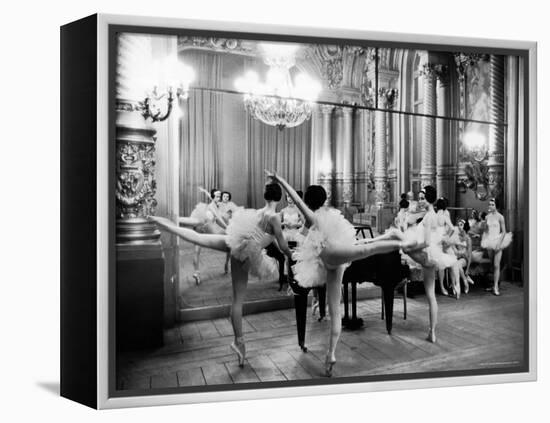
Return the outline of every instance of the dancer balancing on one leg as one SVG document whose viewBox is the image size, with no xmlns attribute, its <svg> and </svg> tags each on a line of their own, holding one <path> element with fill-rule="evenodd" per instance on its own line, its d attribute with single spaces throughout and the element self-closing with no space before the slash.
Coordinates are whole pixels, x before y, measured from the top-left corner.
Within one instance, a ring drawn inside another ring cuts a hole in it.
<svg viewBox="0 0 550 423">
<path fill-rule="evenodd" d="M 407 230 L 405 233 L 405 239 L 415 239 L 425 245 L 425 248 L 407 252 L 407 255 L 422 266 L 423 272 L 423 280 L 429 307 L 429 317 L 430 325 L 427 340 L 436 343 L 436 336 L 435 331 L 437 323 L 438 307 L 435 292 L 435 275 L 437 269 L 442 269 L 453 266 L 456 261 L 456 256 L 447 254 L 443 252 L 441 232 L 438 223 L 438 218 L 434 210 L 434 204 L 436 200 L 436 189 L 432 186 L 426 186 L 418 195 L 419 206 L 425 207 L 427 211 L 422 220 L 418 225 Z"/>
<path fill-rule="evenodd" d="M 295 280 L 303 287 L 313 287 L 327 284 L 327 298 L 331 323 L 325 365 L 325 372 L 327 376 L 331 376 L 336 360 L 335 353 L 336 347 L 341 331 L 341 317 L 340 306 L 342 279 L 345 268 L 353 261 L 368 257 L 375 254 L 383 254 L 403 248 L 407 249 L 422 247 L 416 240 L 401 241 L 402 234 L 396 230 L 382 236 L 382 238 L 368 243 L 357 243 L 355 237 L 355 231 L 353 227 L 338 210 L 324 206 L 327 196 L 323 187 L 314 185 L 307 188 L 303 201 L 298 195 L 294 189 L 281 177 L 275 173 L 266 171 L 267 175 L 272 178 L 275 182 L 279 182 L 292 198 L 304 216 L 309 231 L 304 241 L 294 254 L 294 258 L 297 262 L 293 267 Z"/>
<path fill-rule="evenodd" d="M 271 183 L 266 185 L 264 193 L 265 207 L 259 210 L 251 209 L 241 209 L 235 212 L 225 234 L 204 234 L 185 228 L 180 228 L 168 219 L 159 217 L 149 217 L 164 229 L 179 236 L 185 240 L 199 246 L 212 249 L 231 253 L 231 270 L 233 293 L 231 315 L 231 321 L 235 338 L 230 348 L 237 354 L 240 367 L 244 366 L 246 353 L 242 327 L 242 311 L 248 279 L 249 272 L 261 279 L 268 280 L 276 280 L 278 276 L 278 265 L 275 259 L 268 257 L 265 253 L 265 247 L 276 240 L 279 247 L 289 258 L 292 254 L 282 234 L 280 218 L 275 209 L 283 194 L 280 185 Z"/>
</svg>

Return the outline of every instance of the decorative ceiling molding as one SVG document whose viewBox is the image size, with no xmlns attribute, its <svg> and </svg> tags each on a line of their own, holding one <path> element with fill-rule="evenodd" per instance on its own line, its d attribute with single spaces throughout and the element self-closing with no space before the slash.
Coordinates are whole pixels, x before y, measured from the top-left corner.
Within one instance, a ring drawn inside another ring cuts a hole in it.
<svg viewBox="0 0 550 423">
<path fill-rule="evenodd" d="M 237 54 L 253 56 L 259 55 L 258 46 L 257 42 L 245 40 L 208 37 L 194 37 L 182 36 L 178 38 L 178 50 L 179 52 L 191 49 L 205 50 L 217 52 Z"/>
</svg>

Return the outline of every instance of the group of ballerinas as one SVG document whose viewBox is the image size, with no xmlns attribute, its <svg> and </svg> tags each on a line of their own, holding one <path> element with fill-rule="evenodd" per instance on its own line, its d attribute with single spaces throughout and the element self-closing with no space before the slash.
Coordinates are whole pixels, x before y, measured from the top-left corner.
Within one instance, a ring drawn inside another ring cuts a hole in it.
<svg viewBox="0 0 550 423">
<path fill-rule="evenodd" d="M 231 312 L 231 322 L 235 338 L 229 347 L 237 354 L 239 366 L 245 366 L 246 351 L 242 328 L 242 310 L 249 273 L 262 279 L 277 278 L 279 270 L 276 260 L 266 255 L 265 248 L 275 240 L 283 254 L 297 263 L 293 267 L 294 278 L 301 287 L 315 287 L 325 285 L 330 319 L 330 326 L 325 363 L 325 374 L 331 377 L 336 360 L 336 348 L 341 332 L 341 312 L 340 308 L 342 279 L 345 269 L 353 261 L 379 254 L 400 250 L 424 268 L 424 282 L 429 308 L 430 327 L 427 339 L 436 343 L 437 305 L 435 294 L 435 271 L 447 263 L 440 236 L 440 220 L 434 209 L 436 198 L 435 188 L 428 186 L 419 194 L 418 204 L 422 211 L 422 222 L 403 231 L 394 228 L 374 239 L 356 240 L 354 228 L 337 209 L 325 206 L 327 195 L 323 187 L 316 185 L 309 186 L 302 198 L 282 177 L 273 172 L 266 172 L 269 179 L 264 192 L 265 206 L 260 209 L 238 209 L 233 215 L 225 229 L 225 233 L 206 233 L 178 226 L 166 218 L 151 217 L 159 226 L 198 246 L 230 253 L 233 294 Z M 276 209 L 281 197 L 283 188 L 303 216 L 305 231 L 301 232 L 304 237 L 294 251 L 290 249 L 283 233 L 280 216 Z"/>
<path fill-rule="evenodd" d="M 199 191 L 207 196 L 209 203 L 200 202 L 197 204 L 189 217 L 179 217 L 178 222 L 180 225 L 190 227 L 199 233 L 210 234 L 225 234 L 227 227 L 232 216 L 238 209 L 235 203 L 231 201 L 231 193 L 214 188 L 209 192 L 200 186 Z M 201 282 L 200 271 L 200 257 L 201 247 L 195 244 L 193 263 L 194 271 L 192 276 L 198 286 Z M 224 268 L 224 273 L 228 274 L 228 270 L 230 255 L 228 251 L 226 258 Z"/>
<path fill-rule="evenodd" d="M 447 200 L 442 196 L 434 204 L 437 228 L 434 239 L 440 244 L 443 254 L 439 254 L 437 270 L 440 290 L 443 295 L 450 295 L 444 285 L 446 269 L 450 271 L 451 288 L 456 299 L 460 298 L 461 290 L 461 281 L 464 287 L 464 293 L 469 293 L 469 286 L 475 283 L 468 274 L 472 260 L 472 241 L 471 236 L 481 236 L 481 247 L 487 251 L 493 267 L 493 286 L 489 289 L 494 295 L 499 296 L 500 263 L 502 255 L 502 250 L 508 247 L 512 241 L 512 234 L 506 232 L 504 217 L 498 212 L 496 199 L 491 198 L 483 221 L 475 220 L 476 229 L 474 233 L 470 234 L 470 222 L 459 217 L 456 227 L 452 224 L 447 207 Z M 418 219 L 424 217 L 426 191 L 420 191 L 418 203 L 412 200 L 412 193 L 403 194 L 399 203 L 400 209 L 395 220 L 395 227 L 404 232 L 409 231 L 414 228 Z"/>
<path fill-rule="evenodd" d="M 270 182 L 266 184 L 264 193 L 265 205 L 262 209 L 240 209 L 235 212 L 226 229 L 226 233 L 206 233 L 178 226 L 166 218 L 151 217 L 159 226 L 198 246 L 230 253 L 233 294 L 231 312 L 231 322 L 234 334 L 234 340 L 230 347 L 237 354 L 239 365 L 244 367 L 246 352 L 242 329 L 242 310 L 249 273 L 264 279 L 277 279 L 278 267 L 276 261 L 265 254 L 265 248 L 275 240 L 279 248 L 288 258 L 296 260 L 294 267 L 294 278 L 301 286 L 308 287 L 327 285 L 327 300 L 331 321 L 325 365 L 325 374 L 330 377 L 336 360 L 335 349 L 341 332 L 340 299 L 343 272 L 350 262 L 373 255 L 401 249 L 422 248 L 417 240 L 407 240 L 395 230 L 376 239 L 360 242 L 356 241 L 354 228 L 337 210 L 324 206 L 327 198 L 325 190 L 320 186 L 309 186 L 302 200 L 296 191 L 282 178 L 275 173 L 267 172 Z M 293 253 L 289 248 L 281 227 L 281 218 L 276 208 L 282 197 L 282 186 L 303 215 L 308 233 Z"/>
</svg>

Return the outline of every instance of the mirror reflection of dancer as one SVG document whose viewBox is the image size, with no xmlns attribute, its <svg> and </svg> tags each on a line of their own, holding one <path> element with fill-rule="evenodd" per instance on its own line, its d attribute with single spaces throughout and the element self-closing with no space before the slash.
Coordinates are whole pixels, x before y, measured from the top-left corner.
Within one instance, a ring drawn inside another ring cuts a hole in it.
<svg viewBox="0 0 550 423">
<path fill-rule="evenodd" d="M 327 198 L 324 188 L 316 185 L 307 187 L 303 201 L 291 186 L 282 178 L 274 173 L 266 171 L 267 175 L 280 184 L 289 194 L 305 217 L 305 226 L 310 229 L 302 245 L 298 248 L 293 257 L 297 262 L 293 267 L 295 280 L 301 287 L 314 287 L 326 284 L 327 299 L 331 321 L 328 350 L 325 361 L 325 372 L 328 377 L 332 376 L 333 367 L 336 363 L 335 350 L 341 331 L 341 318 L 340 307 L 342 280 L 344 269 L 353 261 L 368 257 L 375 254 L 383 254 L 403 248 L 417 247 L 419 243 L 415 240 L 403 242 L 399 239 L 402 235 L 396 230 L 368 242 L 358 243 L 355 238 L 355 229 L 343 216 L 338 210 L 323 206 Z"/>
<path fill-rule="evenodd" d="M 221 198 L 221 191 L 215 188 L 209 192 L 203 188 L 199 188 L 199 191 L 207 195 L 210 200 L 209 204 L 201 202 L 197 204 L 189 217 L 179 217 L 179 223 L 186 226 L 192 226 L 196 232 L 207 234 L 224 234 L 227 227 L 226 223 L 223 219 L 219 209 L 219 205 Z M 198 286 L 201 283 L 200 274 L 200 254 L 201 250 L 200 246 L 195 245 L 193 261 L 194 272 L 192 276 Z"/>
<path fill-rule="evenodd" d="M 451 266 L 456 259 L 456 257 L 444 253 L 442 248 L 440 232 L 438 222 L 438 217 L 434 210 L 434 204 L 437 198 L 436 189 L 432 186 L 427 186 L 418 194 L 419 207 L 427 209 L 421 222 L 417 225 L 409 229 L 405 234 L 406 239 L 415 239 L 427 246 L 424 249 L 412 251 L 406 254 L 423 267 L 423 280 L 429 307 L 429 316 L 430 326 L 428 335 L 426 339 L 431 342 L 436 343 L 436 337 L 435 331 L 437 323 L 438 306 L 435 294 L 435 275 L 436 269 L 443 268 Z"/>
<path fill-rule="evenodd" d="M 275 280 L 278 276 L 278 266 L 276 260 L 266 255 L 264 248 L 276 240 L 280 248 L 289 258 L 292 254 L 282 234 L 280 218 L 275 209 L 282 196 L 281 186 L 271 183 L 266 185 L 264 193 L 265 207 L 259 210 L 251 209 L 240 209 L 233 216 L 225 234 L 209 234 L 201 233 L 185 228 L 180 228 L 166 218 L 156 217 L 149 217 L 164 229 L 198 246 L 231 253 L 231 270 L 233 293 L 231 315 L 231 321 L 234 333 L 234 341 L 231 345 L 231 349 L 237 354 L 240 368 L 244 366 L 246 352 L 242 329 L 242 310 L 249 273 L 266 280 Z"/>
<path fill-rule="evenodd" d="M 493 282 L 492 293 L 497 296 L 500 295 L 499 289 L 500 269 L 500 263 L 502 255 L 502 250 L 508 247 L 512 241 L 512 232 L 506 232 L 505 221 L 503 215 L 499 213 L 497 209 L 498 205 L 496 198 L 490 198 L 487 211 L 487 215 L 485 219 L 486 225 L 481 241 L 481 247 L 487 250 L 490 259 L 493 265 Z"/>
<path fill-rule="evenodd" d="M 227 191 L 223 191 L 221 194 L 221 201 L 219 204 L 219 210 L 224 221 L 227 226 L 230 220 L 239 207 L 232 201 L 231 193 Z M 224 267 L 224 273 L 227 274 L 228 272 L 230 257 L 230 252 L 227 252 Z"/>
<path fill-rule="evenodd" d="M 437 218 L 437 226 L 438 236 L 441 240 L 445 254 L 445 263 L 450 265 L 444 268 L 439 267 L 438 272 L 439 286 L 442 294 L 448 297 L 449 293 L 444 286 L 444 281 L 445 269 L 448 268 L 451 270 L 451 282 L 456 300 L 460 297 L 460 271 L 458 262 L 450 241 L 450 235 L 454 231 L 454 227 L 450 218 L 450 214 L 447 208 L 447 202 L 445 198 L 441 197 L 436 201 L 435 206 Z"/>
</svg>

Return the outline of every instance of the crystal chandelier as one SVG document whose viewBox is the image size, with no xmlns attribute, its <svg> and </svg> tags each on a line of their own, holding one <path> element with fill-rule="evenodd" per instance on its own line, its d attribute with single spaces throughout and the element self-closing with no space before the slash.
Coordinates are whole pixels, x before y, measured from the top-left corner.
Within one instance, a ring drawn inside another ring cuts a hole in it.
<svg viewBox="0 0 550 423">
<path fill-rule="evenodd" d="M 294 59 L 297 46 L 280 44 L 260 44 L 264 54 L 264 61 L 269 67 L 266 77 L 265 83 L 261 83 L 256 72 L 250 71 L 235 81 L 235 86 L 240 92 L 244 93 L 243 98 L 246 110 L 255 118 L 269 125 L 274 126 L 280 129 L 296 127 L 311 117 L 313 104 L 317 98 L 321 88 L 319 83 L 303 73 L 295 77 L 293 82 L 289 70 L 296 64 Z"/>
</svg>

